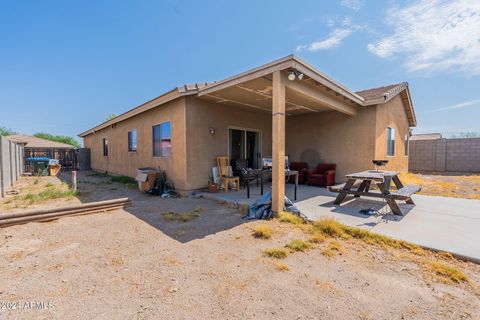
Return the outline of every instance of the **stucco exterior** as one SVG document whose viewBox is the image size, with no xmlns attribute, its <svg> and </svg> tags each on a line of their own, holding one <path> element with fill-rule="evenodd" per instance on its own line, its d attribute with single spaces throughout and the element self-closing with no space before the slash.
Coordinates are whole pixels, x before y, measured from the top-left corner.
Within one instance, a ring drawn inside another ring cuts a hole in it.
<svg viewBox="0 0 480 320">
<path fill-rule="evenodd" d="M 91 149 L 91 167 L 95 170 L 108 172 L 114 174 L 124 175 L 135 177 L 137 168 L 144 167 L 151 167 L 165 170 L 169 179 L 173 181 L 176 187 L 180 189 L 186 189 L 186 132 L 185 97 L 177 99 L 123 121 L 84 137 L 84 146 Z M 152 127 L 167 121 L 171 121 L 172 149 L 172 157 L 153 157 Z M 133 129 L 137 129 L 137 152 L 128 152 L 128 132 Z M 103 138 L 107 138 L 109 151 L 107 157 L 103 157 Z"/>
<path fill-rule="evenodd" d="M 272 156 L 272 126 L 271 117 L 269 113 L 203 100 L 194 97 L 183 97 L 141 114 L 89 135 L 84 138 L 85 147 L 91 149 L 92 169 L 134 177 L 138 167 L 152 167 L 166 170 L 168 176 L 179 190 L 193 190 L 206 186 L 217 156 L 228 154 L 229 140 L 229 128 L 242 128 L 260 131 L 262 156 Z M 372 159 L 389 159 L 388 170 L 408 171 L 408 158 L 404 154 L 404 136 L 410 131 L 402 101 L 399 96 L 380 106 L 371 106 L 360 109 L 356 116 L 350 116 L 334 111 L 322 112 L 286 117 L 286 153 L 291 161 L 305 161 L 312 169 L 319 163 L 337 163 L 336 181 L 340 182 L 344 181 L 344 176 L 349 173 L 373 168 Z M 172 127 L 172 157 L 152 157 L 152 126 L 165 122 L 170 120 Z M 389 125 L 396 129 L 395 155 L 391 158 L 386 156 L 386 129 Z M 138 137 L 138 151 L 128 153 L 127 133 L 136 128 Z M 109 143 L 109 157 L 103 157 L 102 138 L 107 138 Z M 215 130 L 215 134 L 210 134 L 210 128 Z"/>
<path fill-rule="evenodd" d="M 409 135 L 409 126 L 406 112 L 400 95 L 397 95 L 396 97 L 384 104 L 376 106 L 375 139 L 376 139 L 375 150 L 375 159 L 385 159 L 389 160 L 386 169 L 402 172 L 408 172 L 408 157 L 405 153 L 405 137 Z M 387 127 L 395 128 L 395 151 L 394 156 L 387 156 Z"/>
<path fill-rule="evenodd" d="M 256 130 L 260 132 L 262 155 L 267 156 L 271 156 L 272 144 L 272 127 L 271 114 L 264 112 L 260 112 L 224 104 L 206 101 L 193 97 L 188 97 L 186 101 L 187 119 L 187 189 L 194 189 L 206 186 L 217 156 L 228 155 L 229 139 L 229 128 L 239 128 Z M 214 128 L 215 134 L 210 134 L 209 128 Z"/>
<path fill-rule="evenodd" d="M 375 119 L 376 111 L 374 106 L 360 110 L 356 116 L 348 116 L 334 111 L 296 116 L 286 118 L 286 153 L 291 161 L 298 161 L 307 162 L 312 169 L 319 163 L 333 163 L 337 164 L 336 178 L 337 182 L 341 182 L 346 174 L 373 168 L 370 160 L 374 159 L 375 147 Z"/>
</svg>

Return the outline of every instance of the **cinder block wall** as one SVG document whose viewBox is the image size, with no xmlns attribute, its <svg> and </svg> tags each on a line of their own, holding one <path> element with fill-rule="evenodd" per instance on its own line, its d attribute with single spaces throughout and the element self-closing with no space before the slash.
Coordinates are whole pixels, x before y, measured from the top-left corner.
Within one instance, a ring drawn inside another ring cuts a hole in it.
<svg viewBox="0 0 480 320">
<path fill-rule="evenodd" d="M 468 172 L 480 172 L 480 138 L 460 138 L 456 139 L 419 140 L 414 140 L 410 142 L 409 165 L 410 171 L 434 171 L 443 172 L 447 171 Z"/>
</svg>

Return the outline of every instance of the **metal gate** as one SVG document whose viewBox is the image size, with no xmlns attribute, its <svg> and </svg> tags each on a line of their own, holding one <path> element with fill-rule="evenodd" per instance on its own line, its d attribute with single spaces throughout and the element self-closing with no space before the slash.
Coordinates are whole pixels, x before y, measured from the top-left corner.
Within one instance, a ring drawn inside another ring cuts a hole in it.
<svg viewBox="0 0 480 320">
<path fill-rule="evenodd" d="M 31 157 L 46 157 L 52 159 L 57 159 L 62 167 L 62 170 L 77 170 L 78 166 L 77 157 L 77 149 L 64 149 L 42 148 L 29 148 L 25 147 L 24 150 L 24 166 L 25 172 L 29 172 L 32 168 L 31 169 L 31 165 L 27 159 Z"/>
</svg>

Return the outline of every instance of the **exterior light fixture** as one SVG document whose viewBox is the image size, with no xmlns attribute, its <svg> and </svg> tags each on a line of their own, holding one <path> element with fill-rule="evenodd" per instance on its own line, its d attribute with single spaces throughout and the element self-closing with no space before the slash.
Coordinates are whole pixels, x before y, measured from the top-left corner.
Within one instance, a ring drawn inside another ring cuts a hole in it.
<svg viewBox="0 0 480 320">
<path fill-rule="evenodd" d="M 215 133 L 215 129 L 212 127 L 209 128 L 209 133 L 212 135 L 216 134 Z"/>
<path fill-rule="evenodd" d="M 288 78 L 290 81 L 294 81 L 296 77 L 295 72 L 296 71 L 289 71 L 288 74 Z"/>
<path fill-rule="evenodd" d="M 288 72 L 288 78 L 290 81 L 294 81 L 295 79 L 302 80 L 304 76 L 304 74 L 299 72 L 296 70 L 292 70 Z"/>
</svg>

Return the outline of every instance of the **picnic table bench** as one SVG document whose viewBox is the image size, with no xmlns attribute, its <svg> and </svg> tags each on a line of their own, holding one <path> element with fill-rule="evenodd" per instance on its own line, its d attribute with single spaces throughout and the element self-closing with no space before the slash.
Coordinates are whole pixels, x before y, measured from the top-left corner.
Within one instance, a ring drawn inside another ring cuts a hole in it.
<svg viewBox="0 0 480 320">
<path fill-rule="evenodd" d="M 403 215 L 396 201 L 399 200 L 404 201 L 409 204 L 415 204 L 411 197 L 414 194 L 421 190 L 421 186 L 412 185 L 404 186 L 400 180 L 397 172 L 391 171 L 385 171 L 370 170 L 346 175 L 347 181 L 343 184 L 329 187 L 329 191 L 339 193 L 334 203 L 338 205 L 342 203 L 348 195 L 352 195 L 356 197 L 366 196 L 371 197 L 381 198 L 385 199 L 392 212 L 396 215 Z M 380 192 L 371 192 L 370 189 L 372 182 L 376 184 Z M 392 180 L 396 188 L 397 189 L 391 193 L 390 187 Z"/>
</svg>

